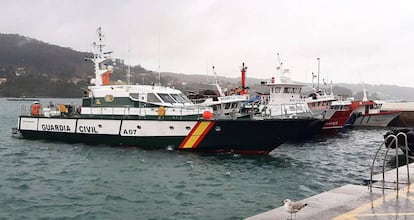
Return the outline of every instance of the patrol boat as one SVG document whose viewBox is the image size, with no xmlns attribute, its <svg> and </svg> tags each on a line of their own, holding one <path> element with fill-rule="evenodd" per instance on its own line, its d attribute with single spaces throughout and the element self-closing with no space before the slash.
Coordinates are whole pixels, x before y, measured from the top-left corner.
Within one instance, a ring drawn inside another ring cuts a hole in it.
<svg viewBox="0 0 414 220">
<path fill-rule="evenodd" d="M 214 118 L 212 107 L 204 107 L 193 104 L 181 91 L 159 85 L 114 85 L 109 81 L 109 77 L 113 72 L 113 62 L 109 53 L 103 52 L 102 31 L 98 28 L 97 35 L 99 40 L 94 43 L 94 52 L 92 57 L 86 58 L 95 64 L 95 77 L 85 91 L 81 106 L 64 105 L 48 106 L 37 103 L 22 109 L 22 113 L 18 118 L 18 126 L 13 130 L 23 138 L 34 139 L 44 139 L 69 142 L 82 142 L 86 143 L 128 146 L 135 146 L 145 149 L 170 149 L 188 151 L 245 153 L 266 154 L 291 138 L 311 127 L 320 120 L 312 118 L 282 118 L 278 119 L 260 118 Z"/>
</svg>

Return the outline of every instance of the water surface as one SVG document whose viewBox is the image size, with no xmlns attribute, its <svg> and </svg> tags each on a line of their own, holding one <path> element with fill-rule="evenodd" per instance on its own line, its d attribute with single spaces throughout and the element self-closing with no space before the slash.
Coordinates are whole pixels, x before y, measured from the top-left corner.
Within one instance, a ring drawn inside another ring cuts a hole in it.
<svg viewBox="0 0 414 220">
<path fill-rule="evenodd" d="M 114 147 L 103 145 L 70 144 L 58 142 L 19 139 L 11 137 L 11 128 L 16 126 L 21 102 L 12 102 L 0 99 L 1 116 L 0 121 L 0 165 L 1 169 L 0 182 L 0 218 L 13 219 L 65 218 L 70 219 L 240 219 L 254 215 L 282 205 L 281 201 L 286 198 L 298 200 L 347 184 L 360 184 L 362 180 L 369 178 L 369 168 L 376 150 L 382 141 L 382 135 L 389 129 L 351 129 L 347 132 L 329 137 L 319 137 L 304 141 L 284 144 L 267 155 L 201 154 L 164 150 L 149 151 L 131 147 Z M 78 102 L 78 100 L 56 100 L 60 102 Z M 49 100 L 41 100 L 44 104 Z"/>
</svg>

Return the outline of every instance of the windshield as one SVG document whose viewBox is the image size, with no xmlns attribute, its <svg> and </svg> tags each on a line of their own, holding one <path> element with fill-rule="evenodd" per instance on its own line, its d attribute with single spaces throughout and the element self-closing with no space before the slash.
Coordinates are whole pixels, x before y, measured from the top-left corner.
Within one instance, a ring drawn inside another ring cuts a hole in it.
<svg viewBox="0 0 414 220">
<path fill-rule="evenodd" d="M 153 93 L 148 93 L 147 96 L 147 101 L 150 102 L 161 102 L 157 96 Z"/>
<path fill-rule="evenodd" d="M 172 97 L 176 102 L 181 103 L 185 103 L 185 101 L 182 97 L 177 94 L 171 94 Z"/>
<path fill-rule="evenodd" d="M 187 99 L 189 98 L 183 94 L 179 94 L 181 93 L 177 94 L 170 94 L 174 99 L 176 102 L 181 103 L 191 103 L 191 100 Z"/>
<path fill-rule="evenodd" d="M 181 93 L 177 95 L 179 95 L 186 103 L 191 103 L 191 101 L 188 97 Z"/>
<path fill-rule="evenodd" d="M 176 101 L 168 94 L 158 93 L 158 94 L 163 101 L 167 103 L 176 103 Z"/>
</svg>

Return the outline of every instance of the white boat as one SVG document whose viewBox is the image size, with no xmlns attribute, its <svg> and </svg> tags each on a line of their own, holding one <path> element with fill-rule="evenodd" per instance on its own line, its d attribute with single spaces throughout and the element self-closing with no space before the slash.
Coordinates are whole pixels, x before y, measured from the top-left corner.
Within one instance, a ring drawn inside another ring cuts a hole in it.
<svg viewBox="0 0 414 220">
<path fill-rule="evenodd" d="M 279 64 L 277 67 L 277 74 L 272 77 L 270 81 L 263 82 L 261 83 L 269 88 L 269 95 L 261 95 L 261 103 L 259 111 L 266 117 L 277 118 L 307 118 L 312 117 L 312 113 L 309 108 L 304 99 L 300 95 L 301 91 L 305 84 L 298 82 L 292 80 L 289 76 L 289 69 L 282 69 L 282 64 L 279 60 Z"/>
<path fill-rule="evenodd" d="M 318 90 L 310 94 L 305 98 L 305 102 L 306 102 L 310 110 L 314 116 L 321 116 L 325 118 L 325 119 L 329 119 L 332 117 L 336 110 L 332 109 L 331 108 L 331 104 L 332 102 L 337 100 L 333 94 L 328 94 L 324 91 Z"/>
<path fill-rule="evenodd" d="M 213 65 L 213 73 L 215 77 L 215 81 L 212 85 L 216 88 L 217 92 L 216 96 L 204 98 L 201 100 L 195 100 L 195 102 L 199 106 L 207 107 L 211 107 L 216 118 L 229 118 L 234 119 L 246 116 L 246 113 L 242 113 L 241 110 L 243 107 L 243 103 L 247 101 L 249 97 L 247 94 L 247 87 L 242 83 L 240 90 L 227 95 L 224 93 L 217 80 L 217 75 Z M 245 82 L 245 75 L 247 68 L 243 63 L 241 68 L 242 76 L 242 82 Z"/>
<path fill-rule="evenodd" d="M 312 74 L 312 86 L 313 92 L 308 95 L 305 99 L 305 101 L 307 104 L 313 115 L 316 116 L 322 115 L 324 118 L 329 119 L 332 117 L 335 112 L 335 110 L 331 109 L 331 104 L 332 102 L 337 100 L 333 93 L 333 89 L 331 86 L 331 90 L 329 94 L 327 93 L 326 89 L 321 89 L 320 86 L 319 82 L 320 76 L 320 58 L 317 58 L 318 64 L 318 68 L 317 75 Z M 317 78 L 317 83 L 315 89 L 314 78 Z M 324 83 L 325 85 L 325 80 Z"/>
<path fill-rule="evenodd" d="M 348 107 L 346 107 L 347 103 L 339 102 L 333 93 L 333 88 L 331 87 L 329 95 L 325 89 L 320 89 L 319 84 L 319 74 L 320 60 L 318 57 L 318 72 L 317 76 L 312 73 L 312 81 L 314 92 L 308 95 L 305 99 L 306 102 L 313 115 L 317 116 L 321 116 L 329 121 L 322 127 L 323 133 L 327 133 L 331 134 L 336 133 L 342 129 L 346 124 L 349 119 L 351 114 L 352 114 L 353 110 Z M 316 88 L 314 87 L 313 80 L 316 77 L 318 77 L 318 82 Z"/>
</svg>

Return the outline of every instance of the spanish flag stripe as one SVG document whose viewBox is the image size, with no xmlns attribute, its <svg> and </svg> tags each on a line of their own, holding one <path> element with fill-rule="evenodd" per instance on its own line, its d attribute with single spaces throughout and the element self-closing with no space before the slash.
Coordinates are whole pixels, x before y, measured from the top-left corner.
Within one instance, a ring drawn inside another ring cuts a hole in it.
<svg viewBox="0 0 414 220">
<path fill-rule="evenodd" d="M 204 130 L 209 126 L 207 125 L 211 122 L 202 121 L 204 122 L 200 122 L 199 126 L 195 130 L 191 135 L 191 136 L 184 145 L 183 148 L 190 148 L 194 147 L 195 142 L 200 138 L 200 136 Z"/>
<path fill-rule="evenodd" d="M 198 122 L 191 132 L 189 134 L 181 144 L 179 148 L 195 148 L 201 141 L 211 128 L 212 127 L 214 123 L 209 121 L 205 121 L 201 122 Z"/>
<path fill-rule="evenodd" d="M 191 148 L 195 145 L 194 144 L 200 136 L 196 136 L 194 135 L 190 137 L 183 147 L 184 148 Z"/>
<path fill-rule="evenodd" d="M 194 136 L 198 136 L 202 135 L 202 134 L 209 125 L 210 124 L 212 123 L 207 121 L 206 121 L 202 121 L 204 122 L 201 122 L 197 129 L 195 131 L 192 135 Z"/>
<path fill-rule="evenodd" d="M 198 128 L 201 123 L 200 121 L 198 122 L 197 123 L 186 137 L 182 143 L 180 144 L 179 148 L 184 148 L 185 143 L 191 138 L 193 134 Z"/>
<path fill-rule="evenodd" d="M 213 127 L 214 123 L 215 122 L 210 122 L 208 126 L 199 137 L 195 144 L 193 146 L 193 148 L 199 147 L 198 146 L 200 143 L 211 129 Z"/>
</svg>

